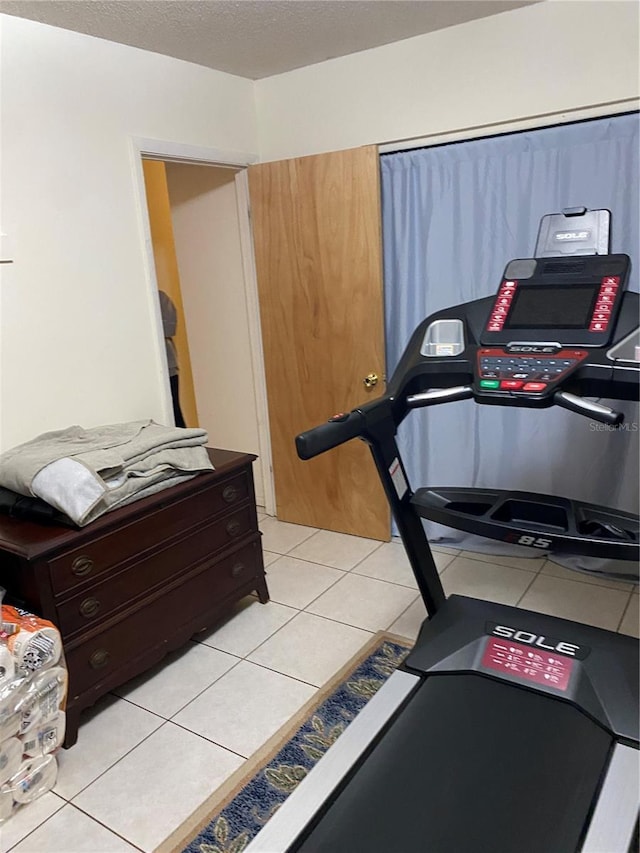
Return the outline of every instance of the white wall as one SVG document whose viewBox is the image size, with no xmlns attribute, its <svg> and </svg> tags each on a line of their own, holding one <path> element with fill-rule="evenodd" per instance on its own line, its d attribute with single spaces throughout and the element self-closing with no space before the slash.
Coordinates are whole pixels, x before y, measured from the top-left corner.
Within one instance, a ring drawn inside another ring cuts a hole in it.
<svg viewBox="0 0 640 853">
<path fill-rule="evenodd" d="M 370 144 L 379 144 L 495 124 L 499 126 L 532 117 L 556 114 L 545 123 L 550 123 L 595 105 L 602 114 L 612 111 L 605 105 L 639 97 L 638 3 L 613 0 L 557 0 L 553 0 L 304 68 L 255 82 L 261 160 L 273 160 Z"/>
<path fill-rule="evenodd" d="M 200 426 L 207 430 L 213 446 L 259 454 L 258 419 L 254 392 L 248 318 L 246 306 L 234 170 L 202 166 L 167 163 L 166 168 L 176 249 L 194 385 Z M 264 491 L 256 468 L 256 497 L 259 505 L 264 505 Z"/>
<path fill-rule="evenodd" d="M 45 431 L 77 423 L 87 426 L 150 417 L 162 422 L 166 392 L 163 345 L 153 320 L 158 304 L 148 273 L 142 225 L 144 221 L 136 186 L 131 136 L 168 140 L 225 151 L 256 152 L 257 138 L 252 82 L 155 54 L 12 17 L 1 15 L 2 137 L 0 229 L 8 234 L 14 247 L 15 264 L 1 284 L 0 449 L 5 449 Z"/>
<path fill-rule="evenodd" d="M 163 420 L 166 400 L 163 346 L 152 318 L 157 310 L 154 287 L 148 280 L 141 203 L 136 191 L 131 135 L 229 151 L 258 152 L 267 160 L 416 137 L 549 115 L 551 121 L 591 107 L 606 113 L 608 104 L 638 99 L 638 3 L 551 1 L 262 80 L 255 83 L 154 54 L 1 14 L 1 96 L 0 231 L 7 232 L 14 249 L 14 270 L 0 269 L 0 450 L 26 440 L 45 430 L 147 417 Z"/>
</svg>

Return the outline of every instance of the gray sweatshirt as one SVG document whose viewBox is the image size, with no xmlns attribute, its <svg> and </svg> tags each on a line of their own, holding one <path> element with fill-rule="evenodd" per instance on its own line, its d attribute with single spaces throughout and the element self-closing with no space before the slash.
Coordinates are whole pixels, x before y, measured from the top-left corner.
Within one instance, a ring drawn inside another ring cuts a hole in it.
<svg viewBox="0 0 640 853">
<path fill-rule="evenodd" d="M 169 376 L 177 375 L 179 371 L 176 349 L 172 339 L 176 335 L 177 321 L 177 314 L 175 306 L 172 300 L 164 291 L 160 290 L 159 293 L 161 311 L 166 348 L 166 352 Z"/>
</svg>

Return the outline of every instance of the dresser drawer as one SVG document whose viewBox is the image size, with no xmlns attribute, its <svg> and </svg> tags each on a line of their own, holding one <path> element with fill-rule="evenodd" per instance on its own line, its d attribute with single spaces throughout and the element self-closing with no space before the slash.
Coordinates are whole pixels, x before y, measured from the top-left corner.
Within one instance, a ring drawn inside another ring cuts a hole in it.
<svg viewBox="0 0 640 853">
<path fill-rule="evenodd" d="M 171 501 L 170 489 L 166 490 L 166 504 L 141 518 L 128 524 L 120 525 L 112 531 L 92 540 L 48 561 L 54 595 L 64 593 L 85 580 L 96 578 L 117 565 L 142 556 L 143 552 L 170 538 L 198 525 L 225 510 L 229 510 L 245 501 L 252 492 L 249 474 L 244 470 L 235 476 L 214 484 L 200 493 Z"/>
<path fill-rule="evenodd" d="M 154 649 L 162 646 L 183 624 L 192 623 L 202 614 L 203 618 L 237 589 L 247 584 L 262 571 L 260 542 L 256 541 L 215 563 L 206 563 L 184 579 L 181 586 L 175 587 L 134 613 L 88 640 L 65 645 L 66 662 L 70 675 L 70 701 L 103 680 L 110 680 L 120 669 L 125 679 L 136 673 L 135 660 L 142 659 Z M 194 627 L 195 634 L 204 624 Z"/>
<path fill-rule="evenodd" d="M 245 507 L 211 525 L 199 528 L 186 537 L 177 541 L 122 570 L 104 574 L 99 582 L 84 588 L 83 592 L 57 605 L 57 625 L 63 637 L 67 638 L 77 631 L 86 629 L 92 622 L 105 619 L 117 609 L 134 602 L 139 597 L 151 593 L 158 585 L 167 585 L 188 572 L 190 568 L 207 560 L 214 560 L 216 555 L 252 532 L 252 515 L 250 507 Z"/>
</svg>

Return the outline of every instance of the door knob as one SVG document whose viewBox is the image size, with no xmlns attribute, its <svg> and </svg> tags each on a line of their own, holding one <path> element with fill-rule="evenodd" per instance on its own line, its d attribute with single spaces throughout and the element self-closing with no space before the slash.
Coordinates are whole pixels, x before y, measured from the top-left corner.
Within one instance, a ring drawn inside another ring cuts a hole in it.
<svg viewBox="0 0 640 853">
<path fill-rule="evenodd" d="M 363 383 L 366 388 L 372 388 L 378 383 L 379 379 L 378 375 L 375 373 L 370 373 L 363 379 Z"/>
</svg>

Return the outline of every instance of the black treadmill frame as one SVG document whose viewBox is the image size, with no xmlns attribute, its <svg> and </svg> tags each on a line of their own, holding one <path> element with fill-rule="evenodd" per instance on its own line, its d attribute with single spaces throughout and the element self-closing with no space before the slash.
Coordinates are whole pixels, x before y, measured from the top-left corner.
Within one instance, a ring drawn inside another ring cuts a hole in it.
<svg viewBox="0 0 640 853">
<path fill-rule="evenodd" d="M 429 617 L 435 615 L 446 600 L 445 594 L 422 521 L 413 504 L 415 493 L 411 487 L 396 439 L 398 427 L 412 410 L 407 401 L 408 397 L 435 388 L 472 385 L 481 331 L 493 297 L 486 298 L 442 311 L 427 318 L 416 329 L 390 381 L 385 395 L 322 427 L 318 431 L 335 426 L 337 436 L 342 429 L 343 437 L 327 445 L 326 450 L 350 438 L 359 437 L 369 445 L 370 451 Z M 622 400 L 637 399 L 640 392 L 640 368 L 619 367 L 605 356 L 611 345 L 590 351 L 588 358 L 566 377 L 562 385 L 573 393 Z M 464 352 L 457 356 L 430 360 L 420 355 L 420 349 L 427 327 L 437 319 L 458 319 L 463 311 L 469 336 Z M 537 408 L 550 408 L 555 402 L 554 396 L 516 395 L 509 393 L 484 393 L 476 388 L 467 395 L 482 404 Z M 623 298 L 614 340 L 619 341 L 636 329 L 640 298 L 638 294 L 626 291 Z M 300 456 L 304 441 L 304 434 L 296 439 Z M 606 544 L 599 543 L 598 555 L 606 555 Z M 472 518 L 464 528 L 473 532 Z M 621 557 L 612 545 L 611 557 Z M 479 524 L 476 533 L 488 535 Z"/>
<path fill-rule="evenodd" d="M 422 626 L 419 640 L 400 670 L 392 675 L 332 749 L 263 830 L 269 835 L 270 824 L 284 829 L 289 851 L 350 851 L 363 842 L 357 828 L 385 817 L 379 791 L 374 805 L 357 793 L 363 778 L 385 782 L 390 767 L 395 774 L 393 788 L 403 783 L 402 769 L 408 764 L 418 771 L 427 766 L 430 750 L 440 750 L 440 768 L 447 769 L 445 744 L 461 727 L 473 726 L 473 714 L 465 714 L 465 684 L 485 695 L 510 691 L 507 711 L 492 734 L 491 744 L 501 743 L 501 728 L 513 719 L 538 728 L 533 750 L 519 743 L 518 762 L 536 761 L 537 782 L 556 782 L 544 752 L 546 724 L 556 736 L 553 723 L 543 723 L 536 708 L 554 708 L 550 718 L 564 717 L 560 731 L 570 733 L 575 721 L 599 741 L 596 758 L 590 757 L 589 780 L 572 816 L 573 826 L 564 836 L 572 850 L 595 853 L 594 839 L 609 838 L 611 803 L 630 778 L 630 762 L 637 761 L 638 741 L 637 697 L 638 647 L 632 638 L 536 613 L 458 596 L 446 597 L 396 440 L 397 428 L 411 410 L 410 396 L 460 385 L 459 393 L 447 392 L 449 399 L 474 397 L 478 403 L 546 408 L 557 402 L 554 397 L 483 393 L 472 385 L 482 323 L 492 297 L 432 315 L 417 328 L 387 388 L 387 394 L 296 439 L 300 457 L 310 458 L 356 436 L 367 442 L 429 617 Z M 572 656 L 567 684 L 556 686 L 495 669 L 485 657 L 491 635 L 505 637 L 505 625 L 552 654 Z M 567 376 L 567 387 L 572 393 L 621 399 L 637 399 L 640 365 L 630 371 L 606 360 L 605 347 Z M 469 324 L 469 339 L 462 355 L 431 361 L 419 354 L 427 326 L 437 319 L 458 318 L 461 311 Z M 463 712 L 458 722 L 435 737 L 417 757 L 411 745 L 413 735 L 422 731 L 422 702 L 429 703 L 430 690 L 458 681 L 453 703 L 445 697 L 436 717 L 445 726 L 455 710 Z M 549 840 L 519 838 L 516 824 L 499 827 L 497 853 L 531 850 L 538 853 Z M 403 837 L 408 849 L 425 849 L 420 835 L 422 775 L 417 771 L 409 782 L 412 787 L 411 819 L 418 827 L 418 837 Z M 625 294 L 615 338 L 621 340 L 637 326 L 638 294 Z M 615 851 L 627 844 L 638 815 L 636 792 L 628 790 L 624 830 Z M 345 819 L 338 824 L 352 834 L 346 844 L 337 844 L 331 825 L 331 809 L 336 803 Z M 562 788 L 572 784 L 565 778 L 545 801 L 551 819 L 570 792 Z M 459 815 L 454 800 L 442 805 L 437 839 L 445 842 L 444 825 L 450 814 L 463 823 L 470 815 Z M 456 837 L 465 850 L 489 849 L 464 828 Z M 382 717 L 362 747 L 353 747 L 373 717 L 374 708 Z M 354 761 L 349 766 L 340 758 L 338 773 L 326 772 L 343 745 Z M 374 830 L 368 849 L 394 849 L 386 825 L 381 846 Z M 307 794 L 312 778 L 323 779 L 324 802 Z M 512 801 L 507 797 L 509 808 L 518 808 L 526 788 L 519 781 Z M 301 826 L 300 802 L 311 799 L 309 822 Z M 482 699 L 485 721 L 489 727 L 494 702 Z M 328 814 L 329 836 L 312 835 Z M 348 826 L 351 803 L 358 812 L 355 829 Z M 501 780 L 494 772 L 489 790 L 499 793 Z M 433 853 L 449 853 L 450 847 L 438 847 L 431 838 Z M 466 803 L 473 802 L 474 794 L 466 785 Z M 492 761 L 491 748 L 482 759 L 486 765 Z M 257 842 L 248 849 L 264 852 Z M 601 808 L 602 793 L 607 793 L 605 808 Z M 405 756 L 396 761 L 401 745 Z M 295 814 L 295 826 L 286 823 Z"/>
</svg>

